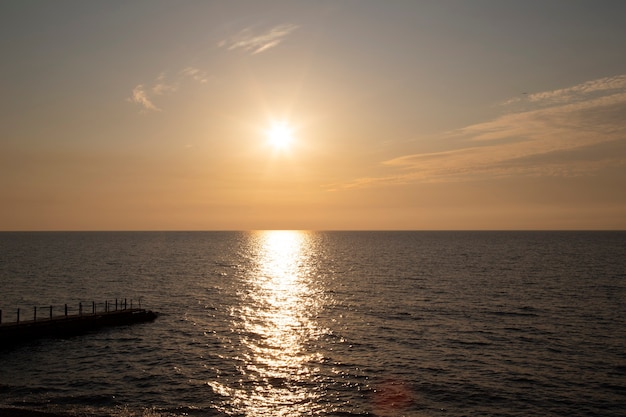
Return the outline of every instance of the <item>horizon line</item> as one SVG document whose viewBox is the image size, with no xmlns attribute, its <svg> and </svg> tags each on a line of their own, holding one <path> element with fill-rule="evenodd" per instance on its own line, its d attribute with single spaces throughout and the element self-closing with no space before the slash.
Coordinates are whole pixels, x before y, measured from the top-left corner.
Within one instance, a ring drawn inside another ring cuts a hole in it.
<svg viewBox="0 0 626 417">
<path fill-rule="evenodd" d="M 299 229 L 295 228 L 293 229 L 49 229 L 51 230 L 42 229 L 0 230 L 0 233 L 197 233 L 227 232 L 236 233 L 265 232 L 270 231 L 289 231 L 312 232 L 626 232 L 626 229 L 610 229 L 590 228 L 568 229 L 543 229 L 539 228 L 519 229 L 411 229 Z"/>
</svg>

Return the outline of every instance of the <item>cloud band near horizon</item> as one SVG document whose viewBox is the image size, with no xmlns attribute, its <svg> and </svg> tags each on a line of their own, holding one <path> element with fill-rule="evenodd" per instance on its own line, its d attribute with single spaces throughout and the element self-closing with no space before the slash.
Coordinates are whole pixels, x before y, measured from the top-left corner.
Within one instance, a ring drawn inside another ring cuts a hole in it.
<svg viewBox="0 0 626 417">
<path fill-rule="evenodd" d="M 332 189 L 372 187 L 387 184 L 403 184 L 421 182 L 453 182 L 479 180 L 485 178 L 519 176 L 562 176 L 585 175 L 604 168 L 626 165 L 623 153 L 615 150 L 626 147 L 626 74 L 588 81 L 568 88 L 531 94 L 528 99 L 534 108 L 506 114 L 489 121 L 472 125 L 441 135 L 440 139 L 457 144 L 454 148 L 438 152 L 408 154 L 384 161 L 380 164 L 390 173 L 376 177 L 360 178 L 342 185 L 333 184 Z M 594 157 L 585 157 L 585 151 Z"/>
</svg>

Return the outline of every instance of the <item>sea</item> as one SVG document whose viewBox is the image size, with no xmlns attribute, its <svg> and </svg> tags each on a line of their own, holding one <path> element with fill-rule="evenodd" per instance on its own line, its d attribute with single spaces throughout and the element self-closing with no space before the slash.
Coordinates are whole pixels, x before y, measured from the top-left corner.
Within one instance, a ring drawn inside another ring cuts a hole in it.
<svg viewBox="0 0 626 417">
<path fill-rule="evenodd" d="M 63 314 L 65 304 L 74 315 L 80 302 L 87 310 L 132 304 L 161 313 L 155 322 L 110 328 L 63 339 L 43 339 L 0 349 L 0 406 L 101 417 L 244 416 L 615 416 L 626 416 L 626 232 L 590 231 L 446 232 L 368 232 L 253 231 L 237 232 L 0 232 L 0 306 L 3 322 L 15 321 L 18 307 L 24 321 L 34 314 Z"/>
</svg>

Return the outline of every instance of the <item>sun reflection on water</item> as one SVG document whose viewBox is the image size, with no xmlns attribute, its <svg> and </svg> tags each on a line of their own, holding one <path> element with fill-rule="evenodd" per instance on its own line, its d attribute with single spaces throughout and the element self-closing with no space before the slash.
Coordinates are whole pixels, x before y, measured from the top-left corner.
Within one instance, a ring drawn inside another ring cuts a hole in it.
<svg viewBox="0 0 626 417">
<path fill-rule="evenodd" d="M 319 408 L 317 401 L 321 394 L 315 383 L 315 364 L 318 359 L 310 344 L 319 334 L 315 320 L 322 303 L 315 295 L 312 278 L 314 266 L 311 260 L 312 246 L 310 233 L 295 231 L 265 231 L 253 235 L 255 266 L 246 277 L 246 289 L 242 291 L 242 302 L 239 308 L 233 310 L 233 330 L 238 334 L 241 358 L 239 370 L 240 379 L 229 388 L 216 384 L 213 389 L 230 398 L 230 404 L 236 413 L 251 416 L 294 416 L 309 415 Z"/>
</svg>

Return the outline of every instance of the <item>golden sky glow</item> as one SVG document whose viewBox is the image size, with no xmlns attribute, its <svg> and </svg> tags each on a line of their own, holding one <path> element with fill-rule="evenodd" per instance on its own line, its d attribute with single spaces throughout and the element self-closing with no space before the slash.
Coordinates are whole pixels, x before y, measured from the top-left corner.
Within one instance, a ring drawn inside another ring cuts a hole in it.
<svg viewBox="0 0 626 417">
<path fill-rule="evenodd" d="M 454 1 L 231 1 L 0 2 L 0 115 L 0 230 L 218 230 L 285 229 L 626 229 L 626 29 L 623 23 L 626 3 L 620 1 L 554 0 L 548 2 Z"/>
</svg>

